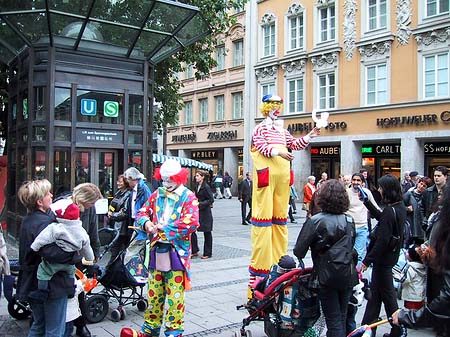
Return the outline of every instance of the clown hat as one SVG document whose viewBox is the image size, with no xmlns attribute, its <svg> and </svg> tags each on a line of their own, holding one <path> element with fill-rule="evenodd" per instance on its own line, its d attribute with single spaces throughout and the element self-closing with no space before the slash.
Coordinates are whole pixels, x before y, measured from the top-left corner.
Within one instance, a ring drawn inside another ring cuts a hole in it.
<svg viewBox="0 0 450 337">
<path fill-rule="evenodd" d="M 166 178 L 164 179 L 170 178 L 170 180 L 178 184 L 186 184 L 189 173 L 187 169 L 181 167 L 180 163 L 176 160 L 171 158 L 166 160 L 161 166 L 160 168 L 156 168 L 155 171 L 154 178 L 161 181 L 161 178 Z"/>
<path fill-rule="evenodd" d="M 268 94 L 263 96 L 262 101 L 264 103 L 270 102 L 275 103 L 277 102 L 282 103 L 283 101 L 281 97 L 276 95 L 270 94 Z"/>
</svg>

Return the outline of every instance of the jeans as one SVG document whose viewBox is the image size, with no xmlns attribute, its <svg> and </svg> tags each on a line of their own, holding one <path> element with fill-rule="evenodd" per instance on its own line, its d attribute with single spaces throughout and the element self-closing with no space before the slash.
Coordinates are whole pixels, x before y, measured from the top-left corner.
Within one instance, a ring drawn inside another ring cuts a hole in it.
<svg viewBox="0 0 450 337">
<path fill-rule="evenodd" d="M 74 327 L 74 321 L 69 321 L 71 322 L 66 322 L 64 336 L 62 337 L 71 337 L 72 335 L 72 334 Z"/>
<path fill-rule="evenodd" d="M 67 297 L 56 299 L 52 299 L 42 303 L 31 302 L 30 304 L 33 316 L 33 322 L 28 333 L 28 337 L 59 337 L 63 336 L 65 329 Z"/>
<path fill-rule="evenodd" d="M 327 288 L 319 288 L 319 297 L 326 322 L 327 330 L 327 337 L 346 337 L 346 323 L 347 307 L 351 296 L 352 288 L 341 289 Z"/>
<path fill-rule="evenodd" d="M 360 266 L 366 254 L 367 247 L 369 234 L 368 227 L 369 226 L 365 225 L 360 227 L 356 227 L 356 236 L 355 240 L 354 247 L 358 255 L 358 261 L 357 266 Z"/>
</svg>

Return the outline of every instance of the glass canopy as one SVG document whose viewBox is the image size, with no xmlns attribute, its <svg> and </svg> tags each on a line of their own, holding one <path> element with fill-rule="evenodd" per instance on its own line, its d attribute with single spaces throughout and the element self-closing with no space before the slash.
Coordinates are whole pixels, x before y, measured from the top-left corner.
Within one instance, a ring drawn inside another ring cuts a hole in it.
<svg viewBox="0 0 450 337">
<path fill-rule="evenodd" d="M 155 65 L 184 47 L 190 45 L 209 33 L 209 27 L 197 7 L 170 0 L 4 0 L 0 0 L 0 61 L 9 64 L 24 48 L 42 45 L 47 45 L 137 59 L 146 59 Z"/>
</svg>

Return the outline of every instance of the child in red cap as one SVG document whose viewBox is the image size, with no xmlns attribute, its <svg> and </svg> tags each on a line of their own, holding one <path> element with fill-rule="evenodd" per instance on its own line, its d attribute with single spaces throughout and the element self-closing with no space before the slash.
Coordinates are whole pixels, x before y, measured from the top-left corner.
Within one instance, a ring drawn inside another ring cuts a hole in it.
<svg viewBox="0 0 450 337">
<path fill-rule="evenodd" d="M 37 252 L 43 247 L 50 244 L 55 243 L 58 247 L 67 252 L 72 252 L 79 251 L 83 258 L 83 264 L 87 265 L 92 264 L 95 257 L 92 249 L 90 245 L 90 241 L 89 236 L 83 227 L 80 218 L 80 209 L 76 204 L 72 203 L 64 209 L 59 209 L 55 211 L 58 222 L 48 225 L 35 239 L 31 245 L 31 249 Z M 46 302 L 48 294 L 48 281 L 52 278 L 54 274 L 61 271 L 66 272 L 70 275 L 74 275 L 75 271 L 75 266 L 71 264 L 66 264 L 50 263 L 43 259 L 39 265 L 37 273 L 38 283 L 38 290 L 30 294 L 30 300 Z"/>
</svg>

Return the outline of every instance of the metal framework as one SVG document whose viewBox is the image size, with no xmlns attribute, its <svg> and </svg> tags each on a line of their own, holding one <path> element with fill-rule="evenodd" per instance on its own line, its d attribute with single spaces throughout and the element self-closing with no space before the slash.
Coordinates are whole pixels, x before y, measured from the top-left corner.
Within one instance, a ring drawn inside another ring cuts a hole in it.
<svg viewBox="0 0 450 337">
<path fill-rule="evenodd" d="M 44 44 L 58 47 L 137 59 L 146 59 L 152 64 L 156 64 L 183 48 L 195 42 L 210 33 L 210 28 L 197 7 L 171 0 L 38 0 L 21 1 L 0 0 L 0 61 L 9 64 L 25 48 Z"/>
</svg>

